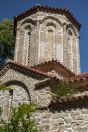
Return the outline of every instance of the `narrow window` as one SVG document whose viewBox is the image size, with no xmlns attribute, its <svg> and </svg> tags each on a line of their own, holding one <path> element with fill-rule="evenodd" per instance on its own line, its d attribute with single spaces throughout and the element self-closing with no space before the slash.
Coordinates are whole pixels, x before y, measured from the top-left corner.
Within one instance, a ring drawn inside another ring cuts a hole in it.
<svg viewBox="0 0 88 132">
<path fill-rule="evenodd" d="M 28 52 L 28 63 L 30 63 L 30 44 L 31 36 L 31 32 L 28 32 L 29 39 Z"/>
<path fill-rule="evenodd" d="M 72 34 L 71 30 L 68 30 L 68 42 L 71 46 L 72 40 Z"/>
<path fill-rule="evenodd" d="M 73 62 L 72 49 L 72 43 L 73 35 L 71 30 L 68 30 L 68 66 L 71 71 L 73 67 Z"/>
<path fill-rule="evenodd" d="M 51 60 L 52 59 L 53 51 L 53 40 L 54 42 L 53 31 L 52 30 L 48 30 L 48 57 L 47 55 L 48 60 Z"/>
</svg>

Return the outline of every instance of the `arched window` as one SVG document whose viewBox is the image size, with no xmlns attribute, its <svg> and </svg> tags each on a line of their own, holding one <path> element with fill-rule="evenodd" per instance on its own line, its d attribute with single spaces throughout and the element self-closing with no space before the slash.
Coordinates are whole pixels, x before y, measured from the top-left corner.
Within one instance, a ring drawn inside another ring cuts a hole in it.
<svg viewBox="0 0 88 132">
<path fill-rule="evenodd" d="M 68 32 L 67 36 L 68 34 L 67 39 L 67 44 L 68 42 L 67 48 L 68 46 L 67 50 L 68 60 L 67 59 L 68 63 L 68 66 L 71 71 L 73 68 L 73 63 L 72 50 L 72 43 L 73 35 L 71 29 L 68 29 L 68 30 L 67 34 Z"/>
<path fill-rule="evenodd" d="M 72 38 L 73 34 L 72 36 L 72 31 L 70 30 L 68 30 L 68 43 L 71 44 L 72 42 Z"/>
<path fill-rule="evenodd" d="M 50 61 L 52 59 L 53 51 L 53 46 L 54 38 L 54 34 L 52 30 L 48 30 L 48 35 L 47 39 L 48 45 L 48 53 L 47 57 Z"/>
<path fill-rule="evenodd" d="M 26 65 L 28 65 L 30 61 L 30 52 L 31 38 L 31 26 L 29 25 L 28 24 L 25 28 L 25 48 L 26 50 L 25 55 L 25 59 L 26 63 L 25 61 Z"/>
<path fill-rule="evenodd" d="M 31 39 L 31 32 L 29 30 L 28 34 L 29 38 L 28 51 L 28 63 L 30 63 L 30 45 L 31 41 L 30 43 Z"/>
<path fill-rule="evenodd" d="M 40 35 L 39 40 L 40 38 L 39 51 L 39 55 L 38 53 L 39 61 L 40 62 L 48 61 L 53 59 L 55 55 L 55 47 L 54 49 L 55 45 L 55 35 L 56 31 L 55 33 L 56 28 L 55 24 L 51 22 L 50 23 L 48 19 L 47 21 L 41 24 L 40 29 L 41 27 Z M 44 23 L 44 25 L 47 25 L 43 28 L 42 28 Z"/>
<path fill-rule="evenodd" d="M 75 34 L 73 30 L 74 29 L 69 29 L 68 32 L 68 53 L 69 57 L 68 55 L 69 60 L 68 58 L 69 62 L 69 66 L 70 70 L 71 70 L 76 73 L 77 67 L 77 59 L 76 61 L 77 56 L 76 45 Z"/>
<path fill-rule="evenodd" d="M 71 63 L 71 67 L 70 65 L 72 71 L 76 73 L 77 71 L 77 55 L 76 42 L 76 38 L 74 30 L 72 29 L 73 30 L 68 30 L 68 41 L 69 45 L 68 46 L 72 48 L 71 49 L 70 53 L 71 59 L 69 63 Z M 70 46 L 70 45 L 71 45 L 72 46 Z M 68 48 L 68 50 L 69 50 L 69 49 Z"/>
</svg>

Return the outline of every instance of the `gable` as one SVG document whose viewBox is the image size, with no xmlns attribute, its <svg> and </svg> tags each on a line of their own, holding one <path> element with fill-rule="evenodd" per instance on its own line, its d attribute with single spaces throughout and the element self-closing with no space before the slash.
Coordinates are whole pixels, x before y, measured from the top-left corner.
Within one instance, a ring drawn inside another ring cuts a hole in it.
<svg viewBox="0 0 88 132">
<path fill-rule="evenodd" d="M 50 61 L 46 62 L 45 62 L 38 65 L 36 65 L 30 68 L 32 68 L 42 72 L 47 73 L 47 74 L 55 77 L 56 75 L 57 78 L 61 77 L 62 78 L 66 78 L 73 77 L 76 75 L 68 69 L 59 62 L 55 60 Z"/>
<path fill-rule="evenodd" d="M 46 78 L 50 78 L 50 76 L 49 76 L 45 73 L 37 70 L 29 67 L 27 66 L 25 66 L 16 62 L 12 61 L 8 63 L 3 66 L 0 71 L 0 76 L 2 76 L 10 69 L 14 70 L 28 76 L 28 75 L 32 77 L 37 79 L 42 80 Z"/>
<path fill-rule="evenodd" d="M 31 71 L 32 69 L 33 68 L 28 68 L 13 62 L 10 62 L 6 65 L 5 65 L 0 72 L 1 74 L 1 71 L 3 72 L 0 77 L 0 84 L 4 84 L 6 86 L 10 87 L 12 92 L 10 94 L 10 90 L 5 90 L 8 92 L 1 92 L 0 94 L 3 94 L 0 97 L 1 103 L 2 101 L 2 96 L 5 98 L 6 101 L 5 95 L 7 98 L 7 94 L 9 98 L 9 96 L 13 96 L 13 104 L 17 104 L 16 105 L 20 103 L 27 102 L 33 102 L 38 103 L 38 105 L 42 107 L 42 106 L 46 106 L 50 103 L 51 99 L 51 93 L 50 95 L 51 91 L 49 85 L 48 85 L 37 90 L 36 88 L 36 84 L 41 83 L 43 81 L 45 81 L 49 79 L 49 76 L 45 74 L 47 76 L 45 77 L 40 71 L 40 73 L 35 71 L 38 71 L 36 70 Z M 47 101 L 46 103 L 46 99 L 47 97 Z M 29 72 L 30 70 L 30 74 Z M 22 95 L 23 93 L 23 97 Z M 8 101 L 7 102 L 8 104 Z"/>
</svg>

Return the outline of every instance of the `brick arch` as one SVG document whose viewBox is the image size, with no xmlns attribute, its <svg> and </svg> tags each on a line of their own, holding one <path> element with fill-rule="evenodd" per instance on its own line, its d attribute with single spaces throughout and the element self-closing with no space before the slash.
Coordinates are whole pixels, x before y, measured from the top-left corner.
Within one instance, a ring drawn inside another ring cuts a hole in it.
<svg viewBox="0 0 88 132">
<path fill-rule="evenodd" d="M 67 38 L 68 44 L 67 42 L 68 50 L 68 62 L 70 70 L 72 70 L 72 72 L 77 73 L 77 37 L 78 35 L 76 30 L 72 24 L 68 24 L 69 25 L 66 25 Z"/>
<path fill-rule="evenodd" d="M 35 26 L 34 25 L 30 23 L 26 23 L 21 26 L 20 27 L 20 31 L 24 31 L 28 29 L 31 30 L 33 30 L 31 29 Z"/>
<path fill-rule="evenodd" d="M 30 18 L 28 18 L 24 19 L 21 23 L 20 26 L 24 25 L 26 23 L 31 23 L 32 25 L 36 25 L 36 21 L 34 21 L 34 20 Z"/>
<path fill-rule="evenodd" d="M 43 18 L 40 22 L 42 24 L 45 20 L 50 19 L 55 21 L 61 25 L 62 27 L 63 25 L 59 19 L 55 17 L 51 16 L 47 16 Z"/>
<path fill-rule="evenodd" d="M 56 28 L 56 25 L 52 22 L 48 22 L 46 26 L 48 27 L 49 26 L 54 26 L 52 27 Z"/>
<path fill-rule="evenodd" d="M 21 85 L 19 86 L 23 85 L 25 89 L 30 96 L 32 102 L 32 100 L 33 92 L 35 87 L 34 80 L 32 78 L 18 72 L 11 70 L 10 70 L 3 76 L 2 76 L 1 80 L 1 84 L 7 84 L 5 85 L 12 84 L 13 84 L 17 82 Z"/>
<path fill-rule="evenodd" d="M 62 24 L 59 19 L 53 16 L 47 16 L 43 18 L 40 22 L 40 31 L 41 29 L 40 38 L 41 47 L 40 45 L 41 50 L 40 48 L 41 53 L 39 54 L 41 54 L 40 58 L 40 62 L 47 61 L 54 59 L 58 59 L 57 60 L 62 62 L 62 58 L 63 59 L 61 54 L 62 54 L 62 47 L 63 39 L 62 41 L 63 37 L 62 38 L 63 34 L 63 29 Z M 52 42 L 48 41 L 52 39 L 49 39 L 48 40 L 50 33 L 47 31 L 51 31 L 49 30 L 53 31 L 52 40 L 53 41 L 50 41 Z M 53 43 L 51 44 L 53 46 L 49 46 L 50 44 L 47 42 Z M 58 53 L 60 51 L 61 51 L 59 55 L 59 53 Z M 43 56 L 42 54 L 43 52 Z M 51 50 L 48 50 L 49 49 Z"/>
<path fill-rule="evenodd" d="M 77 31 L 72 24 L 67 24 L 66 27 L 66 31 L 71 30 L 72 30 L 72 31 L 76 37 L 78 34 L 78 32 Z"/>
<path fill-rule="evenodd" d="M 29 101 L 31 102 L 30 92 L 29 92 L 28 88 L 23 82 L 16 80 L 13 80 L 9 81 L 3 84 L 8 87 L 12 85 L 21 86 L 26 92 L 28 96 Z M 13 88 L 13 90 L 14 90 L 14 89 Z"/>
<path fill-rule="evenodd" d="M 23 20 L 18 26 L 18 27 L 21 31 L 25 30 L 25 27 L 29 26 L 30 28 L 31 29 L 36 26 L 36 21 L 34 21 L 34 20 L 30 18 L 27 18 Z"/>
</svg>

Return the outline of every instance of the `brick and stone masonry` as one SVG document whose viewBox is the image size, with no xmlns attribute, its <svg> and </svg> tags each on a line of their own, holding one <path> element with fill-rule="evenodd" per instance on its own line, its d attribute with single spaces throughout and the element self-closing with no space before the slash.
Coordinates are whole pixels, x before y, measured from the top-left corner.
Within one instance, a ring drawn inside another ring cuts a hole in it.
<svg viewBox="0 0 88 132">
<path fill-rule="evenodd" d="M 3 109 L 3 116 L 6 120 L 9 115 L 9 111 L 12 106 L 16 106 L 22 103 L 29 103 L 34 102 L 38 105 L 39 109 L 33 114 L 32 118 L 34 118 L 36 122 L 40 132 L 88 132 L 88 103 L 87 105 L 88 98 L 83 96 L 78 99 L 77 97 L 72 99 L 70 102 L 69 98 L 67 101 L 63 100 L 58 102 L 59 103 L 52 102 L 54 94 L 51 86 L 49 80 L 57 78 L 60 82 L 60 79 L 66 79 L 73 82 L 77 81 L 75 82 L 81 86 L 79 87 L 88 86 L 88 75 L 86 74 L 82 76 L 77 74 L 80 74 L 80 64 L 79 41 L 79 32 L 80 26 L 78 22 L 72 14 L 66 9 L 56 9 L 38 5 L 38 6 L 32 8 L 18 16 L 14 20 L 14 31 L 16 36 L 15 53 L 14 58 L 14 62 L 10 62 L 3 67 L 0 71 L 0 83 L 10 87 L 14 92 L 8 91 L 0 91 L 0 105 Z M 43 68 L 43 70 L 41 66 L 41 70 L 35 68 L 35 66 L 44 65 L 43 64 L 48 66 L 49 64 L 52 68 L 47 67 Z M 60 69 L 61 69 L 62 73 L 61 75 Z M 44 82 L 48 82 L 45 85 Z M 58 68 L 60 64 L 60 68 Z M 51 66 L 54 65 L 54 67 Z M 88 89 L 84 90 L 85 91 Z"/>
</svg>

